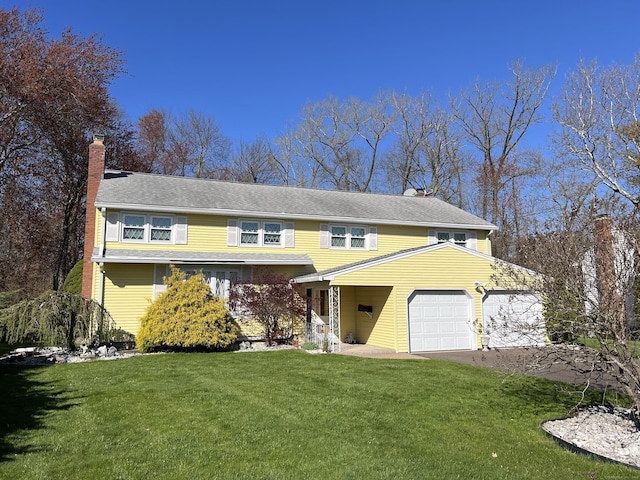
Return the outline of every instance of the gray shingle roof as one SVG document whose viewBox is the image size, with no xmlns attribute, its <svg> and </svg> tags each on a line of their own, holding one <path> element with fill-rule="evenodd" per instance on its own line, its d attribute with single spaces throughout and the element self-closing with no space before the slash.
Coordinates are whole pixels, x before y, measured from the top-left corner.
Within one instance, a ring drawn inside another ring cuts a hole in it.
<svg viewBox="0 0 640 480">
<path fill-rule="evenodd" d="M 96 200 L 97 207 L 191 213 L 204 213 L 291 219 L 304 218 L 333 221 L 406 225 L 445 226 L 491 230 L 496 229 L 495 225 L 434 197 L 418 197 L 337 191 L 257 184 L 244 184 L 202 179 L 125 172 L 107 171 L 100 185 Z"/>
<path fill-rule="evenodd" d="M 195 252 L 119 249 L 107 249 L 101 258 L 99 249 L 95 248 L 93 252 L 92 261 L 98 262 L 137 263 L 176 263 L 214 263 L 264 265 L 313 265 L 312 259 L 307 254 L 271 254 L 224 252 Z"/>
</svg>

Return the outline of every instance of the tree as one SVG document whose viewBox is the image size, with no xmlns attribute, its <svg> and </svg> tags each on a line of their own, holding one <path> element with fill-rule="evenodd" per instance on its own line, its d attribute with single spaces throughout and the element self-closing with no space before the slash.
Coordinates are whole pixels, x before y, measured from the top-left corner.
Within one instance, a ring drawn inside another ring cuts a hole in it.
<svg viewBox="0 0 640 480">
<path fill-rule="evenodd" d="M 627 200 L 637 208 L 640 204 L 640 53 L 631 65 L 615 65 L 601 70 L 595 60 L 589 63 L 581 60 L 576 70 L 568 75 L 561 100 L 554 104 L 554 117 L 561 128 L 555 139 L 559 153 L 582 166 L 584 170 L 597 177 L 602 184 Z"/>
<path fill-rule="evenodd" d="M 469 142 L 479 153 L 481 157 L 477 171 L 477 183 L 480 194 L 480 208 L 482 217 L 502 227 L 501 212 L 509 210 L 513 203 L 513 197 L 510 201 L 504 197 L 514 192 L 513 187 L 520 177 L 527 175 L 527 171 L 521 168 L 521 157 L 516 150 L 532 125 L 541 121 L 539 112 L 547 93 L 550 82 L 556 71 L 551 65 L 544 66 L 537 70 L 526 70 L 520 62 L 514 62 L 511 68 L 513 80 L 504 87 L 498 83 L 489 83 L 482 85 L 477 81 L 470 92 L 461 92 L 458 98 L 452 98 L 450 102 L 453 114 Z M 506 243 L 501 249 L 499 243 L 494 241 L 496 255 L 502 257 L 507 255 Z M 502 234 L 510 233 L 503 229 Z"/>
<path fill-rule="evenodd" d="M 555 344 L 534 351 L 534 365 L 562 365 L 594 380 L 601 377 L 612 378 L 633 401 L 637 424 L 640 429 L 640 345 L 633 303 L 637 293 L 640 264 L 637 258 L 639 233 L 636 220 L 632 218 L 613 225 L 610 217 L 595 218 L 593 230 L 579 233 L 566 231 L 544 232 L 532 240 L 528 252 L 528 262 L 536 267 L 538 275 L 503 263 L 497 267 L 495 279 L 498 286 L 509 289 L 515 286 L 540 293 L 543 300 L 545 320 L 548 336 Z"/>
<path fill-rule="evenodd" d="M 270 345 L 278 341 L 291 339 L 293 335 L 294 322 L 305 316 L 307 311 L 306 297 L 296 290 L 286 277 L 277 274 L 268 269 L 259 269 L 254 272 L 254 279 L 250 281 L 242 281 L 234 283 L 230 288 L 229 297 L 229 305 L 232 311 L 238 316 L 257 320 L 262 326 L 264 333 L 264 337 Z"/>
<path fill-rule="evenodd" d="M 307 105 L 303 110 L 301 122 L 297 128 L 288 132 L 290 139 L 281 139 L 276 143 L 291 148 L 287 152 L 295 161 L 280 162 L 282 167 L 286 165 L 287 179 L 293 164 L 298 165 L 297 171 L 298 185 L 303 178 L 305 186 L 316 187 L 327 187 L 339 190 L 364 192 L 374 190 L 378 173 L 377 169 L 381 153 L 381 144 L 390 131 L 392 115 L 381 95 L 368 104 L 353 97 L 344 102 L 332 96 L 321 102 Z"/>
<path fill-rule="evenodd" d="M 159 295 L 148 308 L 141 320 L 140 329 L 136 338 L 137 347 L 141 350 L 147 351 L 153 348 L 200 348 L 215 349 L 226 348 L 234 342 L 237 336 L 238 329 L 222 300 L 212 295 L 209 286 L 204 283 L 202 274 L 190 276 L 173 266 L 171 276 L 165 279 L 166 290 Z"/>
<path fill-rule="evenodd" d="M 434 105 L 427 93 L 417 97 L 392 93 L 387 97 L 394 114 L 394 121 L 391 127 L 395 136 L 394 143 L 385 157 L 384 167 L 390 184 L 404 192 L 409 187 L 424 189 L 432 195 L 461 207 L 465 205 L 463 186 L 467 156 L 462 150 L 462 139 L 451 115 Z"/>
<path fill-rule="evenodd" d="M 0 243 L 0 267 L 12 263 L 14 255 L 32 270 L 37 281 L 31 284 L 28 277 L 17 278 L 11 270 L 0 272 L 6 287 L 23 286 L 29 290 L 47 287 L 60 288 L 64 277 L 81 253 L 88 155 L 87 148 L 89 133 L 114 128 L 115 111 L 108 94 L 108 86 L 124 68 L 120 53 L 103 45 L 95 35 L 83 38 L 66 29 L 59 38 L 49 38 L 41 26 L 42 14 L 33 8 L 22 12 L 16 8 L 11 10 L 0 9 L 0 210 L 14 212 L 3 225 Z M 15 243 L 26 224 L 35 231 L 25 242 Z"/>
<path fill-rule="evenodd" d="M 24 300 L 0 310 L 0 341 L 11 343 L 34 343 L 47 346 L 62 346 L 73 349 L 83 343 L 97 345 L 107 342 L 111 339 L 114 332 L 119 331 L 109 313 L 97 302 L 91 299 L 86 299 L 74 293 L 48 291 L 31 300 Z"/>
</svg>

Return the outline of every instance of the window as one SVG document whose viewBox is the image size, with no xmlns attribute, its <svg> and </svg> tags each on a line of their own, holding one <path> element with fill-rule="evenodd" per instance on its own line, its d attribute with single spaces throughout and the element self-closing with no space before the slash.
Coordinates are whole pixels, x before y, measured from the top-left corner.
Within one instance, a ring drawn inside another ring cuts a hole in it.
<svg viewBox="0 0 640 480">
<path fill-rule="evenodd" d="M 331 246 L 339 248 L 346 248 L 347 244 L 346 243 L 346 238 L 347 236 L 346 231 L 346 227 L 340 226 L 331 226 Z"/>
<path fill-rule="evenodd" d="M 264 238 L 263 243 L 266 245 L 281 245 L 281 224 L 277 223 L 264 223 Z"/>
<path fill-rule="evenodd" d="M 354 225 L 338 225 L 320 224 L 320 248 L 344 249 L 349 250 L 377 250 L 378 246 L 377 227 Z"/>
<path fill-rule="evenodd" d="M 105 240 L 110 241 L 135 242 L 140 243 L 187 244 L 187 217 L 179 216 L 138 213 L 126 213 L 110 212 L 107 216 L 107 222 L 105 236 Z"/>
<path fill-rule="evenodd" d="M 259 222 L 254 222 L 242 221 L 241 224 L 241 244 L 246 245 L 258 245 L 259 241 Z"/>
<path fill-rule="evenodd" d="M 467 238 L 465 233 L 454 233 L 454 243 L 458 245 L 465 246 L 466 246 L 466 244 Z"/>
<path fill-rule="evenodd" d="M 278 222 L 262 222 L 249 220 L 239 222 L 240 228 L 240 245 L 247 246 L 281 246 L 283 231 L 282 224 Z"/>
<path fill-rule="evenodd" d="M 172 219 L 168 217 L 164 217 L 152 216 L 151 220 L 150 241 L 166 242 L 171 242 Z"/>
<path fill-rule="evenodd" d="M 138 241 L 145 241 L 145 216 L 141 215 L 124 215 L 123 222 L 123 229 L 122 236 L 123 240 Z"/>
<path fill-rule="evenodd" d="M 365 249 L 365 237 L 366 233 L 364 227 L 352 227 L 350 235 L 350 245 L 352 249 Z"/>
<path fill-rule="evenodd" d="M 467 234 L 464 232 L 440 232 L 440 231 L 436 233 L 437 243 L 444 243 L 450 241 L 458 245 L 463 246 L 467 246 Z"/>
</svg>

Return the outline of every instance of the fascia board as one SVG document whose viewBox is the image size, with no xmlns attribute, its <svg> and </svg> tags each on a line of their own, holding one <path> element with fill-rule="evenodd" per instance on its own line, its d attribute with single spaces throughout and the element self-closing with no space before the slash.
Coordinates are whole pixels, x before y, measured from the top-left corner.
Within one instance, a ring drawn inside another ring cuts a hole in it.
<svg viewBox="0 0 640 480">
<path fill-rule="evenodd" d="M 102 257 L 93 255 L 91 258 L 91 262 L 110 263 L 137 264 L 193 264 L 206 265 L 210 264 L 247 265 L 312 265 L 313 263 L 310 259 L 302 261 L 301 260 L 249 259 L 218 259 L 206 260 L 200 259 L 178 258 L 154 257 L 116 256 Z"/>
<path fill-rule="evenodd" d="M 102 202 L 96 202 L 94 207 L 112 209 L 172 213 L 179 213 L 244 217 L 249 218 L 266 218 L 300 220 L 316 220 L 324 222 L 330 222 L 356 224 L 369 224 L 403 226 L 420 226 L 436 228 L 459 229 L 492 231 L 497 230 L 497 226 L 491 224 L 487 225 L 471 224 L 458 224 L 437 222 L 403 221 L 384 219 L 352 217 L 328 216 L 297 214 L 282 212 L 261 212 L 241 210 L 167 206 L 159 205 L 129 204 Z"/>
</svg>

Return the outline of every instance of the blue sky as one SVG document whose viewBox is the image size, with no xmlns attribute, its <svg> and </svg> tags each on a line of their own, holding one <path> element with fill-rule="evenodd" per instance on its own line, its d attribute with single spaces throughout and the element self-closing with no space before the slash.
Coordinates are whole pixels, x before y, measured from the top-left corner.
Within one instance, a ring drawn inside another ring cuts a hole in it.
<svg viewBox="0 0 640 480">
<path fill-rule="evenodd" d="M 132 122 L 152 108 L 163 108 L 178 114 L 193 109 L 214 117 L 232 141 L 251 140 L 262 133 L 270 140 L 298 119 L 305 103 L 320 101 L 331 95 L 369 100 L 379 91 L 391 89 L 413 95 L 427 90 L 446 103 L 447 94 L 471 86 L 475 80 L 507 80 L 509 62 L 524 58 L 528 66 L 556 63 L 559 69 L 551 93 L 557 93 L 568 70 L 574 68 L 581 56 L 587 59 L 597 57 L 602 65 L 618 62 L 629 63 L 640 50 L 637 22 L 640 17 L 640 3 L 635 0 L 527 0 L 423 0 L 261 1 L 257 0 L 167 1 L 24 0 L 12 3 L 24 9 L 29 5 L 44 9 L 44 25 L 56 36 L 67 26 L 84 36 L 97 32 L 106 44 L 123 52 L 128 72 L 120 77 L 111 88 L 111 94 Z"/>
</svg>

